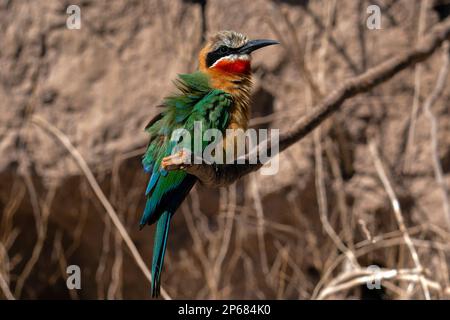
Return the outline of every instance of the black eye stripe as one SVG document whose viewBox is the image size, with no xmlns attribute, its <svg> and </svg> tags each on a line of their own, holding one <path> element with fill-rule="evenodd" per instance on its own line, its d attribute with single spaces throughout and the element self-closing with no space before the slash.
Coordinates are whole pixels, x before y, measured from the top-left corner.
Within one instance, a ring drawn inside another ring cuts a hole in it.
<svg viewBox="0 0 450 320">
<path fill-rule="evenodd" d="M 221 46 L 215 50 L 208 53 L 206 57 L 206 63 L 207 67 L 211 67 L 216 61 L 225 56 L 235 53 L 240 48 L 232 48 L 222 45 L 224 46 Z"/>
<path fill-rule="evenodd" d="M 230 50 L 230 48 L 226 46 L 220 46 L 216 51 L 219 53 L 223 53 L 221 54 L 228 53 Z"/>
</svg>

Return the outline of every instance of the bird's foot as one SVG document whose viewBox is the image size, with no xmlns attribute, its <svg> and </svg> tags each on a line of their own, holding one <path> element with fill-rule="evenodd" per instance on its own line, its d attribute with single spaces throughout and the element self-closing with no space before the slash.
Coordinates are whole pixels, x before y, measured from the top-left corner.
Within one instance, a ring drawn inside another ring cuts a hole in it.
<svg viewBox="0 0 450 320">
<path fill-rule="evenodd" d="M 161 163 L 161 167 L 165 170 L 169 171 L 176 170 L 182 170 L 186 168 L 191 165 L 192 161 L 191 160 L 192 154 L 189 150 L 185 149 L 181 149 L 181 150 L 172 155 L 163 158 Z"/>
</svg>

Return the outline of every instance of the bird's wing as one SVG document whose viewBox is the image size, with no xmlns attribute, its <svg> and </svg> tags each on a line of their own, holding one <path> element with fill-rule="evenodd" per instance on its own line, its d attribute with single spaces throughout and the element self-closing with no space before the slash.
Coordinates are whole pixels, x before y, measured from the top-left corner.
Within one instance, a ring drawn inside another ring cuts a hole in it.
<svg viewBox="0 0 450 320">
<path fill-rule="evenodd" d="M 186 75 L 180 75 L 180 79 L 177 85 L 181 93 L 165 99 L 164 103 L 166 107 L 159 118 L 152 123 L 147 129 L 150 134 L 150 142 L 143 159 L 144 170 L 151 174 L 146 191 L 147 203 L 140 222 L 141 226 L 154 223 L 164 211 L 169 211 L 173 214 L 184 199 L 196 181 L 194 177 L 181 170 L 167 172 L 159 166 L 164 157 L 171 155 L 178 141 L 171 141 L 172 132 L 176 129 L 184 128 L 190 132 L 193 139 L 194 121 L 201 121 L 203 130 L 214 128 L 224 130 L 228 124 L 229 116 L 229 110 L 232 104 L 232 99 L 230 95 L 220 90 L 211 89 L 201 74 L 195 73 Z"/>
</svg>

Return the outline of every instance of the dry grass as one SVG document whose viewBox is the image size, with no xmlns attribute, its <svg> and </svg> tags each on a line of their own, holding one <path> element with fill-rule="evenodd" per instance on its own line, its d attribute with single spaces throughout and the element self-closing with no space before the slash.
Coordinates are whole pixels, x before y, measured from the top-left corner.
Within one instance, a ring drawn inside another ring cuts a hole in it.
<svg viewBox="0 0 450 320">
<path fill-rule="evenodd" d="M 449 45 L 448 41 L 433 54 L 428 54 L 426 64 L 416 64 L 408 76 L 397 78 L 347 101 L 348 110 L 325 116 L 321 126 L 303 139 L 301 152 L 293 148 L 283 150 L 283 169 L 296 178 L 274 191 L 265 192 L 272 180 L 261 178 L 256 171 L 227 186 L 213 189 L 198 185 L 179 209 L 171 233 L 163 277 L 162 298 L 195 298 L 222 299 L 237 298 L 318 299 L 372 298 L 403 299 L 450 299 L 450 216 L 447 173 L 442 162 L 441 118 L 450 116 L 442 110 L 448 102 Z M 151 233 L 135 232 L 138 216 L 142 208 L 146 175 L 137 169 L 144 145 L 124 153 L 115 153 L 110 165 L 100 166 L 81 152 L 64 128 L 58 128 L 38 115 L 36 92 L 40 83 L 36 79 L 32 84 L 18 145 L 21 160 L 17 171 L 10 175 L 8 188 L 1 188 L 0 237 L 0 298 L 10 299 L 51 297 L 115 299 L 148 298 Z M 302 81 L 286 84 L 304 109 L 293 106 L 251 119 L 251 125 L 279 126 L 282 132 L 295 126 L 299 114 L 313 114 L 315 109 L 335 88 L 337 79 L 358 79 L 362 82 L 374 74 L 369 67 L 377 66 L 385 61 L 373 62 L 370 55 L 370 37 L 362 20 L 356 34 L 344 38 L 346 22 L 336 0 L 315 2 L 307 7 L 292 8 L 285 4 L 270 2 L 270 14 L 261 10 L 259 19 L 282 41 L 291 71 Z M 53 143 L 79 167 L 78 175 L 66 177 L 64 181 L 38 176 L 29 160 L 32 136 L 40 134 Z M 390 1 L 377 1 L 384 7 L 392 28 L 403 28 L 408 37 L 420 44 L 436 22 L 430 10 L 432 1 L 416 1 L 409 20 L 397 18 L 403 12 L 401 5 Z M 393 138 L 385 135 L 384 130 L 394 116 L 385 110 L 396 108 L 400 103 L 409 104 L 406 123 L 397 121 L 403 126 L 398 156 L 390 155 Z M 66 290 L 66 266 L 79 261 L 85 271 L 82 291 Z M 346 135 L 354 125 L 352 114 L 365 107 L 370 111 L 361 134 Z M 432 210 L 424 206 L 422 201 L 430 187 L 439 194 Z M 419 171 L 415 166 L 422 148 L 427 150 L 427 170 Z M 421 176 L 427 187 L 418 192 L 409 184 L 414 176 Z M 114 41 L 100 32 L 94 32 L 104 45 L 114 46 Z M 368 290 L 366 284 L 381 280 L 382 290 Z M 420 138 L 419 130 L 426 125 L 428 136 Z M 379 265 L 379 272 L 374 272 L 370 265 Z M 365 1 L 359 1 L 357 7 L 364 9 Z M 181 31 L 171 30 L 182 40 Z M 125 47 L 113 49 L 120 55 Z M 196 51 L 196 41 L 188 51 Z M 355 160 L 357 151 L 365 155 Z M 390 56 L 404 53 L 393 50 Z M 434 221 L 446 221 L 446 225 Z"/>
</svg>

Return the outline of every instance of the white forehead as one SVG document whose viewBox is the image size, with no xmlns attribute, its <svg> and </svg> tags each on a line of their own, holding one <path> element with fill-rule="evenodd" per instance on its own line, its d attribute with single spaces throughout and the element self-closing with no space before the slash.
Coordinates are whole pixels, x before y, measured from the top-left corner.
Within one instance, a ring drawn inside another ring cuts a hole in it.
<svg viewBox="0 0 450 320">
<path fill-rule="evenodd" d="M 210 43 L 213 50 L 223 45 L 228 46 L 226 47 L 237 48 L 243 46 L 244 44 L 248 42 L 248 38 L 244 35 L 240 33 L 234 31 L 230 31 L 226 30 L 227 31 L 221 31 L 217 33 L 210 38 Z"/>
</svg>

